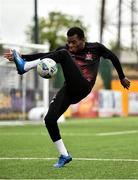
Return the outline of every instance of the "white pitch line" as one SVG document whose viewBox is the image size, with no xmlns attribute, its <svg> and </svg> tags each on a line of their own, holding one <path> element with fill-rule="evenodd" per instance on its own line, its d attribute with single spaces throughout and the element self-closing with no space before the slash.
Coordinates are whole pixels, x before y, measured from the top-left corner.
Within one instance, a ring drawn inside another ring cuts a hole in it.
<svg viewBox="0 0 138 180">
<path fill-rule="evenodd" d="M 99 133 L 93 134 L 95 133 L 64 133 L 63 131 L 62 135 L 65 136 L 81 136 L 85 137 L 94 136 L 109 136 L 122 135 L 133 134 L 138 133 L 138 130 L 131 130 L 127 131 L 119 131 L 111 132 Z M 6 132 L 2 132 L 1 131 L 0 136 L 21 136 L 19 135 L 24 136 L 37 136 L 35 135 L 40 136 L 38 135 L 46 136 L 47 134 L 42 132 L 38 133 L 34 133 L 28 132 L 30 133 L 13 132 L 12 133 Z"/>
<path fill-rule="evenodd" d="M 16 132 L 9 133 L 11 132 L 0 132 L 0 136 L 21 136 L 19 135 L 24 136 L 39 136 L 40 135 L 45 136 L 48 134 L 46 133 L 30 133 L 32 132 L 28 133 Z M 62 135 L 67 136 L 95 136 L 95 134 L 89 133 L 62 133 Z"/>
<path fill-rule="evenodd" d="M 98 136 L 105 136 L 118 135 L 131 134 L 138 133 L 138 130 L 130 130 L 128 131 L 123 131 L 113 132 L 99 133 L 95 134 Z"/>
<path fill-rule="evenodd" d="M 62 135 L 69 136 L 107 136 L 118 135 L 131 134 L 138 133 L 138 130 L 131 130 L 127 131 L 120 131 L 112 132 L 98 133 L 93 134 L 95 133 L 62 133 Z"/>
<path fill-rule="evenodd" d="M 73 158 L 73 160 L 82 161 L 110 161 L 125 162 L 138 162 L 138 159 L 111 159 L 107 158 L 107 159 L 102 158 L 104 159 L 100 158 Z M 39 157 L 41 158 L 35 157 L 0 157 L 0 160 L 43 160 L 44 162 L 44 160 L 48 161 L 49 160 L 53 160 L 58 159 L 54 157 L 50 158 L 43 158 Z"/>
<path fill-rule="evenodd" d="M 58 159 L 53 157 L 51 158 L 45 158 L 31 157 L 0 157 L 0 160 L 53 160 Z"/>
<path fill-rule="evenodd" d="M 138 162 L 138 159 L 109 159 L 95 158 L 73 158 L 73 159 L 81 161 L 112 161 L 125 162 Z"/>
</svg>

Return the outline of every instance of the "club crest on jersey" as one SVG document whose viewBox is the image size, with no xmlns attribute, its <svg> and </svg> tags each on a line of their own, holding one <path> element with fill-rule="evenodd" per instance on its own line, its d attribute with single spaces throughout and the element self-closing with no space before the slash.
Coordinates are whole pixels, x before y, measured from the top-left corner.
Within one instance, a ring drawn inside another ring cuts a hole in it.
<svg viewBox="0 0 138 180">
<path fill-rule="evenodd" d="M 93 57 L 91 53 L 89 51 L 86 55 L 85 60 L 92 61 L 93 60 L 92 56 Z"/>
</svg>

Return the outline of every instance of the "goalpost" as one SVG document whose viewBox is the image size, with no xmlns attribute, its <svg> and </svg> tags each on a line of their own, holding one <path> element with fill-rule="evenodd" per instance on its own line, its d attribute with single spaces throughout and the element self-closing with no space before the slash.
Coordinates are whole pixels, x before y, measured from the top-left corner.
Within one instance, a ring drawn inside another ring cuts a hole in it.
<svg viewBox="0 0 138 180">
<path fill-rule="evenodd" d="M 10 49 L 15 49 L 22 52 L 23 53 L 28 53 L 30 51 L 31 54 L 34 51 L 40 52 L 44 52 L 48 51 L 48 47 L 47 45 L 33 44 L 21 43 L 23 44 L 9 42 L 0 40 L 0 44 L 2 45 L 3 49 L 12 48 Z M 21 119 L 25 120 L 26 116 L 26 104 L 27 96 L 26 98 L 27 84 L 27 76 L 29 76 L 28 73 L 21 77 L 22 80 L 22 84 L 20 84 L 22 87 L 22 117 Z M 42 107 L 43 105 L 44 109 L 48 109 L 49 103 L 49 80 L 43 79 L 43 86 L 42 90 L 43 102 Z M 0 67 L 3 69 L 7 69 L 5 68 L 9 67 L 9 70 L 7 71 L 11 72 L 13 68 L 14 70 L 14 74 L 12 76 L 13 78 L 11 79 L 14 79 L 12 83 L 17 83 L 17 80 L 19 84 L 20 76 L 19 76 L 16 75 L 15 67 L 12 63 L 8 63 L 10 62 L 4 60 L 3 57 L 0 57 L 1 61 L 0 62 Z M 1 88 L 0 90 L 1 92 Z M 15 82 L 14 81 L 15 79 Z"/>
</svg>

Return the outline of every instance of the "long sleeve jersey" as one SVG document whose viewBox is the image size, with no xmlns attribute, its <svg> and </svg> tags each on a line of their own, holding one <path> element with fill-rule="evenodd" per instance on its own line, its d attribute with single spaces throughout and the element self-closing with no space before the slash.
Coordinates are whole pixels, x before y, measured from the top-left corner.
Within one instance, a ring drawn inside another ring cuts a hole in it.
<svg viewBox="0 0 138 180">
<path fill-rule="evenodd" d="M 82 73 L 87 80 L 93 84 L 95 83 L 96 78 L 101 57 L 103 57 L 103 60 L 106 59 L 112 60 L 111 61 L 117 72 L 121 81 L 125 76 L 122 69 L 121 65 L 117 56 L 113 53 L 107 48 L 103 45 L 99 43 L 90 43 L 86 42 L 84 48 L 76 53 L 73 54 L 69 52 L 78 67 L 82 72 Z M 36 59 L 45 57 L 48 54 L 53 52 L 48 52 L 50 53 L 40 53 L 29 55 L 22 55 L 22 59 L 23 58 L 27 61 L 31 61 Z M 68 50 L 68 46 L 66 45 L 62 47 L 61 47 L 56 50 L 57 51 L 60 49 L 64 49 Z"/>
</svg>

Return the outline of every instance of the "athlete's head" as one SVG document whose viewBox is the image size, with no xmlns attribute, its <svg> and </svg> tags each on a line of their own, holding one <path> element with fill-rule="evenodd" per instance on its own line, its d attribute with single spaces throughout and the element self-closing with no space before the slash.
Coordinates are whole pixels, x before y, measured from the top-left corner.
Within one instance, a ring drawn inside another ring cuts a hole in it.
<svg viewBox="0 0 138 180">
<path fill-rule="evenodd" d="M 85 44 L 85 39 L 84 32 L 81 28 L 77 27 L 73 27 L 69 29 L 67 33 L 67 42 L 69 49 L 70 52 L 75 53 L 80 50 L 84 48 Z"/>
</svg>

